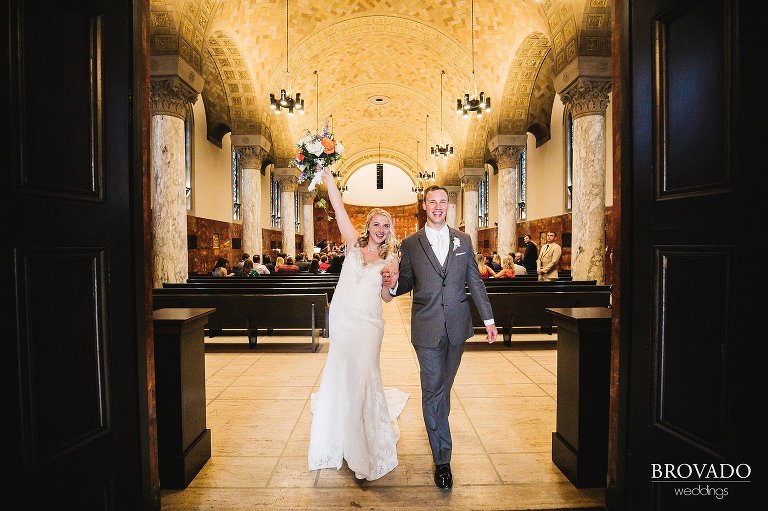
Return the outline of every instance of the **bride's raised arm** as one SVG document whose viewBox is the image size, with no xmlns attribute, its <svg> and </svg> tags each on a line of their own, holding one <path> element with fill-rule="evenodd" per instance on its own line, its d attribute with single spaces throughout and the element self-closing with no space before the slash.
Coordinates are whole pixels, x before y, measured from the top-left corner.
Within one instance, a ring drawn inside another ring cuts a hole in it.
<svg viewBox="0 0 768 511">
<path fill-rule="evenodd" d="M 346 211 L 342 199 L 341 194 L 336 185 L 335 179 L 332 174 L 329 168 L 325 167 L 323 171 L 323 177 L 328 190 L 329 199 L 334 211 L 336 220 L 341 234 L 348 247 L 352 248 L 357 241 L 359 236 L 356 230 L 352 224 Z"/>
</svg>

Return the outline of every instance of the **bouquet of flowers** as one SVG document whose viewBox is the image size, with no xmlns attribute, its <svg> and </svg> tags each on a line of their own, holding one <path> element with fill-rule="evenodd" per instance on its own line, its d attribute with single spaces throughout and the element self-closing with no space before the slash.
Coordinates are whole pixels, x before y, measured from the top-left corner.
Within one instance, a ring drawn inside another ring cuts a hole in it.
<svg viewBox="0 0 768 511">
<path fill-rule="evenodd" d="M 297 151 L 296 157 L 291 161 L 290 165 L 300 169 L 299 184 L 310 178 L 309 191 L 313 191 L 316 185 L 322 181 L 322 172 L 324 167 L 331 165 L 339 159 L 345 150 L 341 143 L 334 140 L 333 135 L 326 121 L 326 123 L 321 134 L 313 134 L 308 130 L 296 145 Z"/>
</svg>

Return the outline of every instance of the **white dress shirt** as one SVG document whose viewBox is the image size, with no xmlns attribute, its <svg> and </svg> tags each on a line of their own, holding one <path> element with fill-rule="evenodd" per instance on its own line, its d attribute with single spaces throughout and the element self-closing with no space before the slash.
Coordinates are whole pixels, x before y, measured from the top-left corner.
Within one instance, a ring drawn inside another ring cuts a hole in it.
<svg viewBox="0 0 768 511">
<path fill-rule="evenodd" d="M 433 251 L 438 261 L 442 265 L 444 265 L 447 257 L 450 241 L 450 232 L 448 226 L 444 225 L 442 229 L 438 231 L 428 226 L 425 226 L 425 232 Z"/>
</svg>

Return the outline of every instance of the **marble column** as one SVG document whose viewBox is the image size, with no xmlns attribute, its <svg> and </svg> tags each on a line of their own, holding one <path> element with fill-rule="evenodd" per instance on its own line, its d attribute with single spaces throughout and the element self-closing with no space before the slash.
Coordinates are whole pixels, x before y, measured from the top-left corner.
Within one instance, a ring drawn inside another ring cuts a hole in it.
<svg viewBox="0 0 768 511">
<path fill-rule="evenodd" d="M 295 206 L 294 193 L 297 189 L 298 185 L 298 169 L 292 168 L 274 168 L 274 174 L 280 185 L 280 208 L 283 252 L 292 256 L 296 256 L 295 239 L 296 235 L 295 216 Z"/>
<path fill-rule="evenodd" d="M 446 217 L 448 225 L 454 228 L 458 228 L 457 219 L 457 204 L 459 195 L 461 191 L 461 186 L 445 186 L 448 192 L 449 200 L 448 212 Z"/>
<path fill-rule="evenodd" d="M 465 228 L 465 232 L 470 235 L 474 251 L 478 252 L 478 217 L 479 185 L 484 175 L 485 170 L 482 168 L 468 168 L 464 167 L 459 173 L 464 193 L 464 202 L 463 217 Z"/>
<path fill-rule="evenodd" d="M 574 280 L 596 280 L 598 284 L 604 284 L 605 262 L 605 187 L 606 111 L 611 85 L 611 81 L 583 78 L 579 78 L 560 94 L 563 102 L 571 107 L 574 131 L 573 152 L 572 253 L 571 257 L 572 275 Z"/>
<path fill-rule="evenodd" d="M 152 79 L 150 85 L 152 118 L 151 123 L 151 149 L 150 153 L 152 178 L 152 236 L 153 264 L 152 287 L 162 287 L 163 282 L 175 283 L 186 282 L 188 275 L 187 223 L 185 159 L 185 138 L 184 121 L 188 104 L 195 101 L 198 93 L 177 77 L 169 77 L 161 79 Z"/>
<path fill-rule="evenodd" d="M 303 241 L 303 251 L 309 260 L 312 256 L 314 252 L 314 193 L 308 191 L 308 184 L 306 182 L 299 186 L 302 209 Z"/>
<path fill-rule="evenodd" d="M 257 146 L 236 147 L 241 170 L 242 186 L 242 220 L 243 240 L 242 247 L 244 252 L 252 255 L 257 254 L 261 255 L 263 248 L 261 218 L 261 169 L 262 163 L 267 156 L 266 150 Z"/>
<path fill-rule="evenodd" d="M 525 146 L 500 145 L 492 153 L 496 159 L 498 167 L 498 208 L 497 251 L 499 255 L 503 257 L 509 253 L 513 253 L 517 250 L 516 229 L 518 210 L 518 168 L 521 154 Z"/>
</svg>

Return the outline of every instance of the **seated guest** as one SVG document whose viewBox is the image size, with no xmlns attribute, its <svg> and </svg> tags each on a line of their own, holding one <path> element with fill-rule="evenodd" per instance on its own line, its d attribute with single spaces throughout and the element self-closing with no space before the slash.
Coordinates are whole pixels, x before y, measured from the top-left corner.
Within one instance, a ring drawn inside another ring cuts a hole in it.
<svg viewBox="0 0 768 511">
<path fill-rule="evenodd" d="M 305 256 L 303 253 L 299 253 L 296 257 L 295 263 L 297 267 L 298 267 L 300 272 L 307 272 L 309 269 L 310 264 L 308 260 L 307 262 Z"/>
<path fill-rule="evenodd" d="M 299 267 L 294 263 L 294 259 L 290 256 L 288 256 L 284 264 L 277 266 L 276 273 L 299 273 Z M 278 262 L 279 260 L 282 258 L 278 258 Z"/>
<path fill-rule="evenodd" d="M 244 261 L 250 259 L 251 256 L 247 253 L 243 253 L 240 260 L 235 266 L 233 269 L 233 274 L 237 276 L 243 275 L 243 267 Z"/>
<path fill-rule="evenodd" d="M 242 272 L 241 271 L 241 276 L 250 277 L 258 277 L 262 275 L 256 270 L 255 270 L 253 261 L 250 258 L 244 261 Z"/>
<path fill-rule="evenodd" d="M 229 273 L 228 268 L 227 270 L 228 259 L 221 257 L 217 261 L 212 271 L 212 276 L 217 277 L 230 277 L 234 275 L 233 273 Z"/>
<path fill-rule="evenodd" d="M 323 272 L 327 271 L 330 265 L 328 261 L 328 257 L 326 254 L 322 254 L 320 258 L 319 266 L 319 270 Z"/>
<path fill-rule="evenodd" d="M 278 255 L 274 263 L 275 271 L 276 272 L 279 267 L 285 264 L 285 258 L 282 256 Z"/>
<path fill-rule="evenodd" d="M 327 273 L 340 274 L 342 266 L 344 262 L 345 256 L 343 255 L 336 255 L 331 261 L 327 270 Z"/>
<path fill-rule="evenodd" d="M 272 262 L 270 256 L 265 254 L 263 258 L 264 264 L 268 271 L 268 273 L 274 273 L 275 271 L 275 266 Z"/>
<path fill-rule="evenodd" d="M 270 272 L 268 268 L 263 264 L 261 264 L 261 257 L 255 253 L 252 258 L 253 262 L 253 266 L 254 270 L 261 274 L 269 274 Z"/>
<path fill-rule="evenodd" d="M 514 278 L 516 274 L 514 268 L 514 260 L 512 256 L 505 256 L 502 263 L 502 269 L 496 274 L 496 278 Z"/>
<path fill-rule="evenodd" d="M 478 252 L 476 255 L 476 260 L 478 268 L 481 278 L 486 279 L 497 276 L 492 268 L 486 264 L 487 258 Z"/>
<path fill-rule="evenodd" d="M 514 270 L 516 275 L 527 275 L 527 270 L 522 264 L 523 254 L 519 252 L 514 254 Z"/>
<path fill-rule="evenodd" d="M 497 273 L 502 270 L 502 266 L 503 267 L 501 258 L 498 253 L 494 252 L 490 260 L 490 262 L 489 266 Z"/>
<path fill-rule="evenodd" d="M 319 273 L 319 266 L 320 262 L 318 258 L 313 258 L 310 264 L 308 271 L 308 273 L 312 274 L 316 274 Z"/>
</svg>

